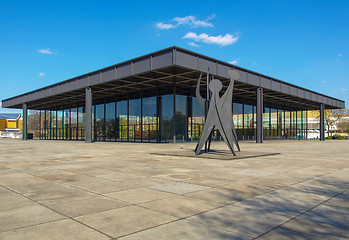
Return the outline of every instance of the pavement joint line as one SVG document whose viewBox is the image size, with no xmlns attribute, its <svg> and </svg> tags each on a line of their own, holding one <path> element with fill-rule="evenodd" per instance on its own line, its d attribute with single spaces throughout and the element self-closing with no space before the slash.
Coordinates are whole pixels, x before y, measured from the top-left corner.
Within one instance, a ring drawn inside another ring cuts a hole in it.
<svg viewBox="0 0 349 240">
<path fill-rule="evenodd" d="M 328 174 L 332 174 L 337 172 L 341 170 L 342 169 L 330 169 L 333 170 L 333 171 L 315 176 L 309 177 L 309 175 L 306 179 L 302 179 L 301 181 L 288 185 L 286 185 L 279 187 L 277 187 L 268 191 L 264 191 L 256 195 L 257 196 L 276 191 L 280 189 L 286 188 L 294 185 L 301 184 L 299 183 L 310 181 L 314 179 L 318 179 Z M 327 199 L 319 203 L 318 206 L 322 205 L 320 204 L 326 204 L 327 206 L 326 202 L 339 195 L 349 190 L 345 189 L 343 192 L 335 194 L 334 196 L 330 196 L 333 194 L 330 194 Z M 70 185 L 59 182 L 55 182 L 55 183 L 60 184 L 64 186 L 75 187 Z M 94 192 L 91 192 L 94 195 L 100 195 L 104 197 L 108 198 L 108 196 L 102 195 L 106 193 L 99 194 Z M 66 171 L 66 169 L 60 169 L 58 170 L 71 173 L 75 173 L 72 171 Z M 100 177 L 94 176 L 92 176 L 84 174 L 78 173 L 81 175 L 85 175 L 91 177 L 98 178 Z M 320 192 L 313 191 L 314 194 L 321 195 L 322 195 L 320 190 Z M 310 211 L 309 208 L 308 210 L 303 212 L 296 216 L 297 217 L 299 217 L 299 215 L 304 214 L 308 211 Z M 259 179 L 257 178 L 263 179 L 263 176 L 259 176 L 252 179 Z M 212 188 L 220 189 L 221 185 L 217 186 L 215 186 Z M 84 189 L 76 188 L 86 192 L 90 192 L 90 191 Z M 308 166 L 304 166 L 304 168 L 310 168 L 310 170 L 312 166 L 310 165 Z M 284 223 L 278 226 L 279 227 L 284 229 L 285 227 L 281 226 L 287 222 Z M 237 202 L 225 204 L 228 205 L 232 205 L 239 201 L 235 201 Z M 339 189 L 334 192 L 337 192 L 344 189 L 340 187 Z M 181 219 L 185 219 L 190 217 L 192 216 L 188 216 L 188 217 L 178 219 L 178 221 Z M 193 216 L 203 213 L 204 212 L 202 212 L 192 215 Z M 319 166 L 325 166 L 329 164 L 327 164 L 322 164 Z M 14 169 L 17 173 L 19 171 L 20 173 L 20 170 L 16 169 Z M 24 171 L 21 172 L 23 172 L 27 174 L 30 174 L 30 171 L 29 173 Z M 337 186 L 334 184 L 330 184 L 334 187 Z M 277 172 L 277 173 L 284 174 L 285 172 L 279 173 L 281 172 Z M 136 204 L 131 204 L 127 202 L 130 205 L 138 205 Z M 129 171 L 125 171 L 123 172 L 130 173 Z M 301 168 L 297 168 L 297 170 L 303 169 Z M 38 176 L 34 175 L 33 176 L 40 178 Z M 152 176 L 153 178 L 158 177 L 156 176 Z M 206 212 L 212 211 L 212 209 L 207 211 Z M 316 188 L 312 189 L 310 190 L 316 190 Z M 243 200 L 245 200 L 250 199 L 248 198 L 247 198 Z M 242 183 L 245 180 L 241 180 Z M 156 201 L 158 199 L 156 199 L 152 201 Z M 337 178 L 334 176 L 336 181 Z M 255 197 L 256 196 L 252 196 L 251 198 Z M 119 199 L 118 199 L 116 200 L 123 201 Z M 52 167 L 46 167 L 48 168 L 52 168 Z M 180 181 L 175 181 L 178 182 L 182 182 Z M 147 177 L 149 176 L 145 176 L 143 177 Z M 127 190 L 131 190 L 133 189 L 129 189 Z M 203 191 L 205 190 L 201 190 L 199 191 Z M 167 180 L 169 179 L 164 178 Z M 153 211 L 155 210 L 150 209 Z M 55 168 L 53 168 L 53 169 L 57 169 Z M 43 161 L 46 162 L 48 161 Z M 323 162 L 322 160 L 321 163 Z M 13 168 L 8 168 L 11 169 Z M 190 168 L 193 169 L 195 168 Z M 316 173 L 316 168 L 315 171 Z M 119 171 L 122 172 L 124 171 Z M 158 178 L 161 179 L 163 178 Z M 339 180 L 340 182 L 340 177 Z M 109 179 L 104 179 L 107 180 Z M 172 181 L 174 180 L 169 180 Z M 202 185 L 205 186 L 207 185 Z M 181 195 L 183 194 L 178 194 Z M 113 199 L 115 198 L 110 198 Z M 160 224 L 163 225 L 165 224 Z"/>
<path fill-rule="evenodd" d="M 293 217 L 281 224 L 260 235 L 253 239 L 257 239 L 262 236 L 282 226 L 287 223 L 304 214 L 310 211 L 319 206 L 324 204 L 326 202 L 332 199 L 346 191 L 347 191 L 347 189 L 345 190 L 341 192 L 340 192 L 334 196 L 333 196 L 309 209 Z"/>
<path fill-rule="evenodd" d="M 279 228 L 287 230 L 292 232 L 299 233 L 300 233 L 307 236 L 311 237 L 315 237 L 321 239 L 327 239 L 325 238 L 324 238 L 321 236 L 311 234 L 307 233 L 306 233 L 292 229 L 286 228 L 282 226 L 279 226 L 281 227 L 277 227 Z"/>
<path fill-rule="evenodd" d="M 130 205 L 136 205 L 134 204 L 133 204 L 123 200 L 114 198 L 104 195 L 102 194 L 106 194 L 113 193 L 115 192 L 99 193 L 97 193 L 89 190 L 77 187 L 77 186 L 66 184 L 62 182 L 57 182 L 45 179 L 46 180 L 51 182 L 56 183 L 63 186 L 73 188 L 90 193 L 91 194 L 107 198 L 114 200 L 116 200 L 127 203 Z M 30 173 L 27 174 L 34 176 L 35 177 L 41 178 L 41 177 L 34 175 Z M 43 201 L 43 205 L 46 202 L 52 202 L 52 200 L 47 200 L 49 201 Z M 20 193 L 17 193 L 17 192 L 13 190 L 15 192 L 18 194 L 24 196 Z M 114 191 L 116 192 L 120 192 L 125 190 L 121 190 L 119 191 Z M 19 172 L 27 173 L 28 172 L 22 171 Z M 100 212 L 107 211 L 109 210 L 102 210 L 104 211 L 100 211 Z M 12 190 L 10 187 L 9 189 L 12 191 Z M 33 201 L 37 202 L 38 201 L 32 200 Z M 44 179 L 43 177 L 42 179 Z M 130 190 L 132 190 L 131 188 Z M 29 197 L 28 199 L 30 199 Z"/>
<path fill-rule="evenodd" d="M 119 236 L 116 238 L 120 238 L 128 236 L 134 234 L 148 230 L 158 227 L 173 223 L 184 219 L 179 218 L 177 219 L 176 219 L 172 221 L 164 223 L 154 226 L 147 228 L 137 231 L 127 234 Z"/>
<path fill-rule="evenodd" d="M 86 224 L 83 223 L 67 215 L 62 213 L 39 202 L 18 192 L 5 186 L 1 185 L 0 186 L 1 186 L 17 194 L 21 195 L 21 196 L 26 198 L 38 204 L 59 214 L 65 217 L 67 218 L 65 219 L 69 219 L 81 224 L 89 228 L 106 236 L 110 238 L 114 238 L 111 236 L 110 236 L 107 234 Z M 56 222 L 54 221 L 49 221 L 52 222 Z M 32 226 L 36 226 L 37 225 L 32 225 Z M 64 219 L 59 219 L 62 220 Z M 44 222 L 47 223 L 49 222 Z M 45 223 L 40 223 L 43 224 Z M 26 227 L 21 227 L 24 228 Z M 36 224 L 38 225 L 40 224 Z M 20 227 L 19 229 L 21 229 Z"/>
<path fill-rule="evenodd" d="M 230 205 L 233 206 L 235 203 L 243 201 L 259 196 L 276 191 L 275 189 L 267 192 L 263 192 L 260 194 L 238 201 L 235 201 L 235 202 L 222 205 L 216 208 L 211 209 L 206 211 L 203 211 L 192 215 L 185 217 L 179 219 L 185 219 L 189 221 L 198 223 L 189 219 L 188 218 L 204 213 L 205 213 L 219 209 Z M 278 190 L 297 184 L 297 183 L 289 185 L 276 189 Z M 306 211 L 308 211 L 309 211 L 314 208 L 324 203 L 322 202 L 321 203 Z M 344 190 L 343 192 L 339 193 L 332 197 L 332 198 L 340 194 L 348 190 Z M 289 220 L 276 227 L 274 228 L 276 228 L 286 223 L 292 219 Z M 305 212 L 301 213 L 294 217 L 294 218 L 306 212 L 305 210 Z M 261 235 L 257 237 L 257 238 L 267 233 L 268 232 L 266 232 Z M 301 181 L 301 182 L 310 181 L 308 180 L 310 179 L 306 180 Z M 275 214 L 275 215 L 284 216 L 286 215 Z M 324 201 L 325 202 L 331 199 L 328 199 Z M 203 191 L 205 190 L 201 190 L 199 191 Z M 159 211 L 159 212 L 164 213 L 160 211 Z M 272 231 L 273 229 L 269 230 Z M 232 232 L 235 233 L 237 232 Z M 326 175 L 325 173 L 324 175 Z M 151 208 L 150 210 L 152 210 Z M 157 211 L 159 210 L 155 210 Z M 225 231 L 227 231 L 226 229 Z"/>
</svg>

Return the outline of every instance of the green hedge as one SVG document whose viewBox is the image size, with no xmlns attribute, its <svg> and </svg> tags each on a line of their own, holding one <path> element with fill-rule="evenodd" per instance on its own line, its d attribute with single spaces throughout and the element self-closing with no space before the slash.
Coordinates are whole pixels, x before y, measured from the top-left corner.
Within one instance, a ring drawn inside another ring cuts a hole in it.
<svg viewBox="0 0 349 240">
<path fill-rule="evenodd" d="M 345 140 L 345 137 L 340 135 L 341 134 L 334 134 L 333 136 L 329 136 L 324 139 L 328 139 L 341 140 Z"/>
</svg>

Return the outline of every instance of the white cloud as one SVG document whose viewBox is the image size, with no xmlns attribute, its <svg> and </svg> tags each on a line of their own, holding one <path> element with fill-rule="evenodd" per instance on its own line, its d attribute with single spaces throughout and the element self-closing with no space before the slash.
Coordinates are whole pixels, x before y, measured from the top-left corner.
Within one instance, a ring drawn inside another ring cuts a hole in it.
<svg viewBox="0 0 349 240">
<path fill-rule="evenodd" d="M 50 48 L 45 48 L 47 49 L 39 49 L 38 52 L 44 54 L 55 54 L 55 52 L 50 50 Z"/>
<path fill-rule="evenodd" d="M 177 22 L 177 26 L 182 25 L 188 25 L 194 27 L 213 27 L 213 24 L 206 21 L 198 20 L 193 16 L 188 16 L 184 17 L 177 17 L 172 20 Z"/>
<path fill-rule="evenodd" d="M 341 57 L 344 55 L 341 53 L 339 53 L 338 56 Z"/>
<path fill-rule="evenodd" d="M 340 90 L 344 92 L 348 91 L 348 89 L 343 88 Z"/>
<path fill-rule="evenodd" d="M 325 80 L 323 81 L 321 82 L 325 84 L 328 82 Z"/>
<path fill-rule="evenodd" d="M 168 29 L 175 28 L 181 25 L 187 25 L 195 28 L 198 27 L 213 27 L 213 24 L 209 22 L 207 22 L 215 17 L 215 14 L 213 14 L 210 16 L 205 20 L 199 20 L 194 16 L 178 17 L 176 17 L 171 21 L 176 22 L 176 24 L 171 24 L 160 22 L 156 24 L 156 28 L 161 29 Z"/>
<path fill-rule="evenodd" d="M 238 36 L 234 37 L 233 35 L 229 34 L 223 35 L 225 36 L 220 35 L 216 36 L 209 36 L 208 34 L 204 33 L 202 33 L 198 35 L 197 34 L 192 32 L 188 32 L 185 36 L 181 37 L 184 39 L 190 39 L 194 40 L 198 42 L 203 42 L 209 44 L 216 44 L 222 46 L 226 46 L 234 43 L 239 39 Z"/>
<path fill-rule="evenodd" d="M 171 24 L 165 24 L 161 22 L 160 22 L 156 24 L 156 28 L 161 29 L 168 29 L 176 27 L 177 26 L 175 26 Z"/>
<path fill-rule="evenodd" d="M 238 58 L 236 59 L 232 60 L 234 61 L 228 62 L 231 64 L 235 64 L 233 65 L 237 64 L 240 59 Z"/>
<path fill-rule="evenodd" d="M 44 77 L 45 75 L 45 73 L 41 72 L 37 75 L 40 77 Z"/>
<path fill-rule="evenodd" d="M 206 18 L 206 21 L 208 21 L 215 18 L 216 16 L 216 14 L 214 14 L 210 15 L 210 16 Z"/>
<path fill-rule="evenodd" d="M 195 47 L 199 47 L 201 46 L 193 42 L 189 42 L 188 44 Z"/>
</svg>

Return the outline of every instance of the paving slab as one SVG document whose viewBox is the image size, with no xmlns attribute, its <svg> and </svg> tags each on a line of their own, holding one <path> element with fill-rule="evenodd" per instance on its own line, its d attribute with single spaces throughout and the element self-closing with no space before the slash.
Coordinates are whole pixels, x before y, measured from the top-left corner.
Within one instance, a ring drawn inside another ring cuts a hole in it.
<svg viewBox="0 0 349 240">
<path fill-rule="evenodd" d="M 3 211 L 7 211 L 11 210 L 16 209 L 19 207 L 36 204 L 33 201 L 27 198 L 16 193 L 10 192 L 5 192 L 0 191 L 0 212 Z"/>
<path fill-rule="evenodd" d="M 349 192 L 347 192 L 337 195 L 324 203 L 326 205 L 330 205 L 338 207 L 346 208 L 349 209 Z"/>
<path fill-rule="evenodd" d="M 228 232 L 221 229 L 217 229 L 213 228 L 197 223 L 185 220 L 180 220 L 170 223 L 166 224 L 153 228 L 137 233 L 133 234 L 120 238 L 120 240 L 151 240 L 155 239 L 170 240 L 179 240 L 177 239 L 186 240 L 200 240 L 204 239 L 217 240 L 246 240 L 251 239 L 245 236 L 240 236 L 234 233 Z"/>
<path fill-rule="evenodd" d="M 200 185 L 186 183 L 180 182 L 173 182 L 175 183 L 161 184 L 150 187 L 152 189 L 158 190 L 171 193 L 178 194 L 184 194 L 201 190 L 206 189 L 210 188 L 209 187 Z"/>
<path fill-rule="evenodd" d="M 176 220 L 176 218 L 172 216 L 136 206 L 130 206 L 122 208 L 87 215 L 75 218 L 77 220 L 112 237 L 118 237 L 143 230 Z"/>
<path fill-rule="evenodd" d="M 30 205 L 20 206 L 16 207 L 18 208 L 11 209 L 7 211 L 0 211 L 0 232 L 11 230 L 24 227 L 36 225 L 42 223 L 48 222 L 61 219 L 66 218 L 66 217 L 51 210 L 43 206 L 35 204 Z"/>
<path fill-rule="evenodd" d="M 236 233 L 237 234 L 254 238 L 272 229 L 277 227 L 290 219 L 289 217 L 273 214 L 269 214 L 265 212 L 261 211 L 243 208 L 232 206 L 227 206 L 214 210 L 204 213 L 199 214 L 195 216 L 188 218 L 188 220 L 200 223 L 211 227 L 223 229 L 227 231 Z"/>
<path fill-rule="evenodd" d="M 171 197 L 140 204 L 139 205 L 147 208 L 181 218 L 191 216 L 196 214 L 214 209 L 222 205 L 219 203 L 211 202 L 199 199 L 183 196 L 174 196 L 176 197 Z"/>
<path fill-rule="evenodd" d="M 201 199 L 210 202 L 215 202 L 220 203 L 224 205 L 229 204 L 249 198 L 253 197 L 255 195 L 254 194 L 242 191 L 231 190 L 227 189 L 215 188 L 210 188 L 212 189 L 203 190 L 191 193 L 185 194 L 185 196 Z"/>
<path fill-rule="evenodd" d="M 52 209 L 58 212 L 66 215 L 70 217 L 75 217 L 108 210 L 124 207 L 130 204 L 116 200 L 97 195 L 91 195 L 90 197 L 80 198 L 69 198 L 62 200 L 58 200 L 54 201 L 44 202 L 43 205 L 47 206 Z"/>
<path fill-rule="evenodd" d="M 78 189 L 67 186 L 61 186 L 53 188 L 45 189 L 44 189 L 33 191 L 26 193 L 22 194 L 25 196 L 36 201 L 41 202 L 51 201 L 55 200 L 77 198 L 82 198 L 91 196 L 91 193 Z"/>
<path fill-rule="evenodd" d="M 254 209 L 265 212 L 270 213 L 288 216 L 289 217 L 293 217 L 298 215 L 314 207 L 328 199 L 327 197 L 320 195 L 309 193 L 305 193 L 300 191 L 296 191 L 292 189 L 283 189 L 253 197 L 243 201 L 235 203 L 232 205 L 244 208 Z"/>
<path fill-rule="evenodd" d="M 312 235 L 308 235 L 300 232 L 298 232 L 283 228 L 278 228 L 276 229 L 271 231 L 266 233 L 266 234 L 261 236 L 255 239 L 262 240 L 324 240 L 324 238 L 320 238 Z"/>
<path fill-rule="evenodd" d="M 349 209 L 345 208 L 338 207 L 326 205 L 321 205 L 299 216 L 301 218 L 303 218 L 307 220 L 319 223 L 329 224 L 337 227 L 343 229 L 348 230 L 349 228 L 348 219 L 349 213 Z"/>
<path fill-rule="evenodd" d="M 105 235 L 83 225 L 77 222 L 70 219 L 64 219 L 66 220 L 61 220 L 38 225 L 5 232 L 0 233 L 0 239 L 5 240 L 21 240 L 25 239 L 46 240 L 48 239 L 53 240 L 69 239 L 82 240 L 86 240 L 90 239 L 93 240 L 97 240 L 112 239 Z"/>
<path fill-rule="evenodd" d="M 327 224 L 316 222 L 311 221 L 298 217 L 282 225 L 282 227 L 287 229 L 290 230 L 303 233 L 308 235 L 320 237 L 321 238 L 337 240 L 342 239 L 348 239 L 349 237 L 349 228 L 346 229 Z"/>
<path fill-rule="evenodd" d="M 106 194 L 104 195 L 112 198 L 117 199 L 133 204 L 137 204 L 147 202 L 164 198 L 176 196 L 175 194 L 167 193 L 169 192 L 158 191 L 153 189 L 143 188 L 138 188 L 140 189 L 135 189 L 124 191 L 115 192 Z"/>
</svg>

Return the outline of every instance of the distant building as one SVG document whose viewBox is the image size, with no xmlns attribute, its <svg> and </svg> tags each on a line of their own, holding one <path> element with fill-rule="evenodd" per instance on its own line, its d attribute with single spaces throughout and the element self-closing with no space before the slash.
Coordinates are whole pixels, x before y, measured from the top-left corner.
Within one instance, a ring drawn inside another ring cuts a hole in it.
<svg viewBox="0 0 349 240">
<path fill-rule="evenodd" d="M 0 113 L 0 137 L 17 138 L 21 137 L 21 135 L 23 124 L 21 116 L 21 114 L 17 113 Z"/>
</svg>

